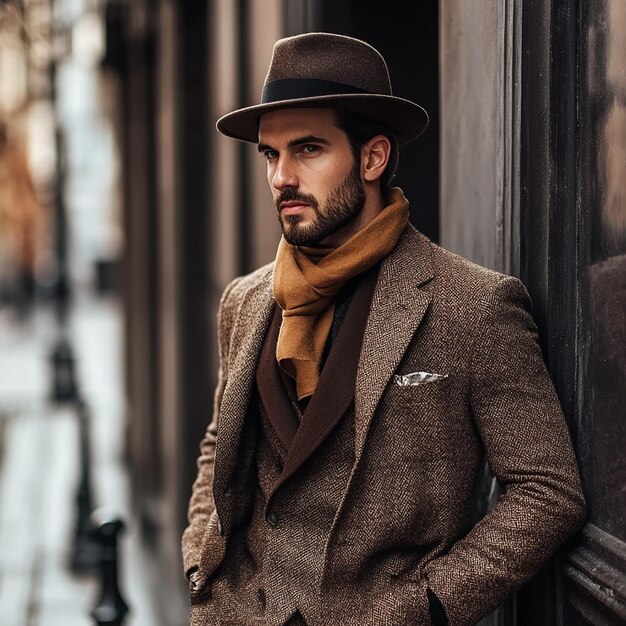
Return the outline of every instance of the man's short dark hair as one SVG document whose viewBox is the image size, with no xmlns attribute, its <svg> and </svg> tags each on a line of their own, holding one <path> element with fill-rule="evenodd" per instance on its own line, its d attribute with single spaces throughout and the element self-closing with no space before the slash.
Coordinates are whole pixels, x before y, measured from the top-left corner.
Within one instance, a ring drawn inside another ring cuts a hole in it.
<svg viewBox="0 0 626 626">
<path fill-rule="evenodd" d="M 389 139 L 391 146 L 388 164 L 380 179 L 381 192 L 385 192 L 390 187 L 391 181 L 395 175 L 399 161 L 399 143 L 396 135 L 384 124 L 371 118 L 352 112 L 336 110 L 336 124 L 347 136 L 355 159 L 359 160 L 362 147 L 376 135 L 384 135 Z"/>
</svg>

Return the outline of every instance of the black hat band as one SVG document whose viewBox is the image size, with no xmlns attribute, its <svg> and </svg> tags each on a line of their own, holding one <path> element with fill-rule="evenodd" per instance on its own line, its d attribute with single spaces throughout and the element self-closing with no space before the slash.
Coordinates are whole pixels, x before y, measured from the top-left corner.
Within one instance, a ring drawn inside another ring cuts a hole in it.
<svg viewBox="0 0 626 626">
<path fill-rule="evenodd" d="M 373 93 L 350 85 L 337 82 L 320 79 L 304 78 L 289 78 L 271 81 L 264 86 L 262 94 L 261 103 L 265 104 L 282 101 L 313 97 L 335 95 L 364 94 Z"/>
</svg>

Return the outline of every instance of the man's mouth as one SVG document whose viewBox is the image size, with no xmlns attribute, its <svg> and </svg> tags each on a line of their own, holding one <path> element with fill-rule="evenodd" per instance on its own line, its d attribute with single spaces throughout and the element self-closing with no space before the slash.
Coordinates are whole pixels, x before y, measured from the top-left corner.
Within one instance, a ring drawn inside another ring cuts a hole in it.
<svg viewBox="0 0 626 626">
<path fill-rule="evenodd" d="M 301 212 L 309 206 L 309 205 L 300 201 L 288 201 L 280 203 L 279 208 L 280 213 L 284 215 L 293 215 Z"/>
</svg>

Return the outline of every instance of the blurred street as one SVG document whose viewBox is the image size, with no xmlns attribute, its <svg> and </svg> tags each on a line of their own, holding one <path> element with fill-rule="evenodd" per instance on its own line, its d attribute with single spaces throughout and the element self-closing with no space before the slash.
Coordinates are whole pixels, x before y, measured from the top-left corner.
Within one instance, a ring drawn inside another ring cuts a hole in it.
<svg viewBox="0 0 626 626">
<path fill-rule="evenodd" d="M 54 319 L 49 311 L 35 310 L 28 319 L 17 319 L 11 310 L 0 309 L 0 623 L 4 626 L 78 626 L 94 624 L 89 614 L 97 601 L 99 582 L 97 574 L 74 576 L 68 568 L 77 513 L 75 500 L 79 474 L 79 437 L 76 410 L 70 405 L 58 408 L 49 403 L 50 379 L 48 356 L 56 335 Z M 121 356 L 121 314 L 116 300 L 78 297 L 68 330 L 76 353 L 79 386 L 91 409 L 92 475 L 94 505 L 121 515 L 130 527 L 120 540 L 120 573 L 122 592 L 132 611 L 126 623 L 137 626 L 152 626 L 161 623 L 152 612 L 150 597 L 150 576 L 130 508 L 128 479 L 123 467 L 124 407 L 122 397 Z"/>
</svg>

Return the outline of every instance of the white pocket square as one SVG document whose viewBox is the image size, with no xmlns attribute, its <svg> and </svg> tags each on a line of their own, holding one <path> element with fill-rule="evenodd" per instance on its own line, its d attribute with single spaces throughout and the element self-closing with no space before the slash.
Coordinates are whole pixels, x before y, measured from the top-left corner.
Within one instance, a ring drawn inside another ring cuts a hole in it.
<svg viewBox="0 0 626 626">
<path fill-rule="evenodd" d="M 394 375 L 394 384 L 401 386 L 416 386 L 436 381 L 447 378 L 448 374 L 440 374 L 420 371 L 402 375 Z"/>
</svg>

